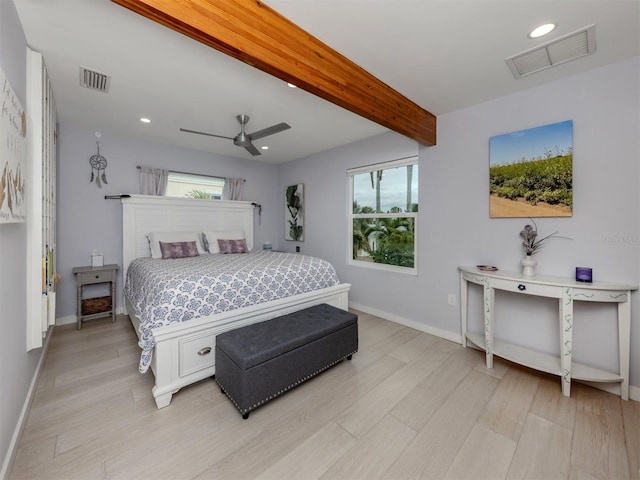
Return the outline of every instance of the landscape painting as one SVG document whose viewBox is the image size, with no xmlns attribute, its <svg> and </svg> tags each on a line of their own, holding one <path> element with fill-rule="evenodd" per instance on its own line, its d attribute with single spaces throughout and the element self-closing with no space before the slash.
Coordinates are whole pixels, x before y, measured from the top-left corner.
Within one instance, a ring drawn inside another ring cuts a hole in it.
<svg viewBox="0 0 640 480">
<path fill-rule="evenodd" d="M 489 142 L 490 160 L 490 218 L 521 217 L 571 217 L 573 212 L 572 189 L 573 120 L 561 122 L 491 137 Z"/>
</svg>

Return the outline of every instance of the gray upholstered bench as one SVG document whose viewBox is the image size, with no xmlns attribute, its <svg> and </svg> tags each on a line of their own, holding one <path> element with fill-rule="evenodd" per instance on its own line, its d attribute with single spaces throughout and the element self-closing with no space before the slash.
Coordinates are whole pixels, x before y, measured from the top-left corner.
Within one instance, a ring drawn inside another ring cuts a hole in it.
<svg viewBox="0 0 640 480">
<path fill-rule="evenodd" d="M 248 418 L 250 411 L 301 383 L 346 358 L 350 359 L 358 348 L 357 315 L 326 304 L 322 304 L 269 320 L 236 329 L 217 336 L 215 352 L 215 381 L 237 407 L 244 418 Z"/>
</svg>

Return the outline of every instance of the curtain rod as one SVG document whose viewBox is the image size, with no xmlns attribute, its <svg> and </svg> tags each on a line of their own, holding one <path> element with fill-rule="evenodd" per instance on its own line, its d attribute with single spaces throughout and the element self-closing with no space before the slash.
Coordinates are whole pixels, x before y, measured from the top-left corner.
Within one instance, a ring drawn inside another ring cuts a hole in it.
<svg viewBox="0 0 640 480">
<path fill-rule="evenodd" d="M 106 195 L 105 194 L 104 199 L 117 199 L 126 198 L 130 198 L 130 194 L 122 194 L 118 195 Z"/>
<path fill-rule="evenodd" d="M 220 178 L 226 178 L 224 177 L 219 177 L 215 175 L 209 175 L 196 173 L 190 172 L 179 171 L 173 170 L 168 170 L 171 172 L 179 174 L 194 175 L 206 176 Z M 142 166 L 138 165 L 135 167 L 139 170 L 142 168 L 140 167 Z M 246 179 L 244 179 L 243 182 L 246 182 Z"/>
</svg>

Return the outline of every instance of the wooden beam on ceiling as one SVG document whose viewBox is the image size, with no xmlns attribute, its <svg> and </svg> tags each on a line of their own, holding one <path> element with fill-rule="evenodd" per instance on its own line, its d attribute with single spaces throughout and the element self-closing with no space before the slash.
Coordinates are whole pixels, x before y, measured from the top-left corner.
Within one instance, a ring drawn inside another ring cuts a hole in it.
<svg viewBox="0 0 640 480">
<path fill-rule="evenodd" d="M 436 144 L 436 117 L 384 83 L 259 0 L 111 0 L 116 3 L 198 41 L 381 125 L 415 140 L 424 145 L 431 146 Z"/>
</svg>

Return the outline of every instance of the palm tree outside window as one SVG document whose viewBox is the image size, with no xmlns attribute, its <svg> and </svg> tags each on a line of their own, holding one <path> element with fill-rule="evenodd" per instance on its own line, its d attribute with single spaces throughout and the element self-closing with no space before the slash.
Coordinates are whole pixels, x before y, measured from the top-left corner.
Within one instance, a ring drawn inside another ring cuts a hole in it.
<svg viewBox="0 0 640 480">
<path fill-rule="evenodd" d="M 348 170 L 350 212 L 349 217 L 349 240 L 351 244 L 349 264 L 417 274 L 417 254 L 418 182 L 418 170 L 417 157 L 412 157 Z"/>
</svg>

